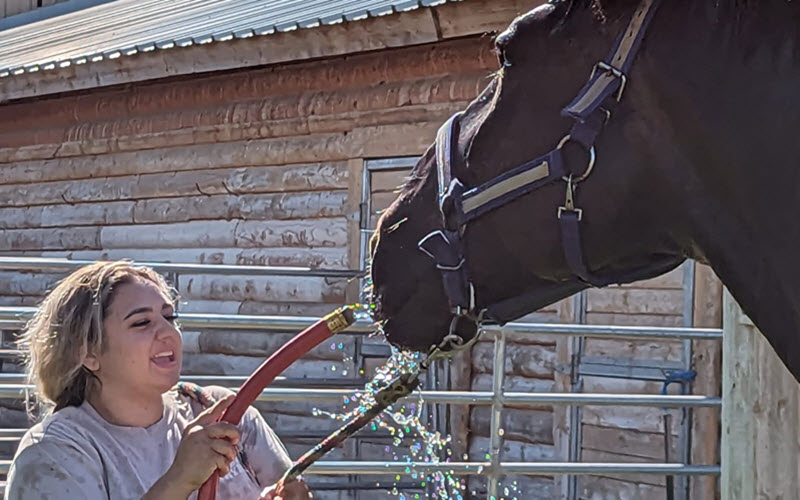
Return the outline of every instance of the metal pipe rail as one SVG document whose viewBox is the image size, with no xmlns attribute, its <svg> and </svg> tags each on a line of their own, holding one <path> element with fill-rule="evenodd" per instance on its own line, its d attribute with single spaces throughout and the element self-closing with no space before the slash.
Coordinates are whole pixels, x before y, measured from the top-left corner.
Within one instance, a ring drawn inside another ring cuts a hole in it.
<svg viewBox="0 0 800 500">
<path fill-rule="evenodd" d="M 250 315 L 226 314 L 185 313 L 177 312 L 178 322 L 183 327 L 194 328 L 256 330 L 274 332 L 295 332 L 300 331 L 315 323 L 319 318 L 295 316 Z M 36 312 L 37 307 L 24 307 L 0 306 L 0 327 L 7 328 L 21 328 Z M 373 322 L 362 320 L 357 322 L 349 328 L 346 333 L 373 333 L 376 329 Z"/>
<path fill-rule="evenodd" d="M 496 335 L 501 329 L 507 333 L 556 335 L 563 336 L 582 336 L 595 338 L 636 339 L 661 339 L 721 340 L 722 336 L 722 329 L 665 328 L 591 325 L 576 324 L 572 325 L 537 323 L 509 323 L 503 326 L 488 325 L 481 328 L 486 334 Z M 299 331 L 314 323 L 319 318 L 292 316 L 179 313 L 179 322 L 183 327 L 196 328 L 210 328 L 273 331 Z M 0 327 L 21 327 L 36 311 L 36 307 L 18 307 L 2 306 L 0 310 Z M 360 320 L 344 333 L 372 333 L 377 329 L 371 321 Z"/>
<path fill-rule="evenodd" d="M 301 389 L 305 388 L 328 389 L 345 389 L 353 391 L 361 389 L 370 380 L 362 376 L 351 378 L 336 379 L 328 378 L 290 378 L 279 376 L 272 382 L 271 387 L 291 387 Z M 245 376 L 183 375 L 180 380 L 201 385 L 217 385 L 225 387 L 239 387 L 249 378 Z M 24 385 L 29 381 L 25 373 L 0 373 L 0 385 Z"/>
<path fill-rule="evenodd" d="M 500 462 L 498 468 L 503 474 L 516 475 L 544 475 L 548 476 L 572 474 L 584 475 L 601 474 L 703 475 L 720 475 L 720 467 L 713 465 L 689 465 L 666 463 L 636 464 L 632 463 L 592 463 L 546 462 L 529 463 L 513 462 Z M 480 474 L 491 467 L 491 462 L 454 462 L 433 464 L 428 462 L 325 461 L 314 463 L 305 474 L 330 475 L 389 475 L 406 474 L 408 469 L 425 474 L 439 472 L 460 475 L 469 475 Z M 12 460 L 0 460 L 0 474 L 7 474 Z"/>
<path fill-rule="evenodd" d="M 575 336 L 583 336 L 595 338 L 617 339 L 688 340 L 722 340 L 722 330 L 713 328 L 693 328 L 603 325 L 540 323 L 511 323 L 503 326 L 495 325 L 486 325 L 481 328 L 486 333 L 495 333 L 501 330 L 507 334 L 511 333 L 524 334 L 541 334 L 570 337 Z"/>
<path fill-rule="evenodd" d="M 259 276 L 317 277 L 341 278 L 348 279 L 362 275 L 365 272 L 358 270 L 318 269 L 307 267 L 233 265 L 174 263 L 142 262 L 134 261 L 134 264 L 149 267 L 160 273 L 201 274 L 213 274 Z M 11 271 L 33 271 L 70 272 L 99 261 L 89 260 L 70 260 L 59 258 L 22 257 L 0 257 L 0 270 Z"/>
<path fill-rule="evenodd" d="M 534 406 L 563 406 L 568 405 L 601 406 L 656 407 L 667 408 L 694 407 L 721 407 L 721 398 L 696 395 L 644 395 L 572 393 L 531 393 L 509 392 L 500 395 L 503 405 Z M 264 402 L 305 402 L 340 401 L 345 397 L 352 398 L 357 391 L 345 389 L 303 389 L 270 387 L 264 390 L 255 401 Z M 485 406 L 490 406 L 496 401 L 494 392 L 444 391 L 421 391 L 417 393 L 426 403 L 434 403 Z M 0 398 L 14 399 L 23 398 L 27 390 L 33 390 L 32 386 L 26 385 L 9 384 L 0 386 Z"/>
<path fill-rule="evenodd" d="M 687 465 L 674 463 L 584 463 L 562 462 L 500 462 L 498 468 L 502 474 L 515 475 L 555 475 L 578 474 L 582 475 L 601 474 L 643 474 L 666 475 L 720 475 L 720 467 L 715 465 Z M 461 475 L 479 474 L 492 467 L 492 462 L 453 462 L 433 464 L 428 462 L 380 462 L 358 461 L 340 461 L 338 462 L 318 462 L 310 467 L 307 472 L 322 475 L 361 474 L 379 475 L 386 474 L 405 474 L 408 469 L 427 474 L 439 472 Z"/>
<path fill-rule="evenodd" d="M 487 476 L 488 497 L 496 497 L 499 475 L 655 474 L 667 476 L 720 475 L 719 465 L 689 465 L 677 463 L 534 463 L 500 462 L 503 437 L 499 432 L 503 407 L 510 405 L 525 406 L 624 406 L 672 408 L 721 407 L 721 398 L 692 395 L 637 395 L 566 393 L 562 394 L 503 392 L 503 361 L 508 334 L 625 339 L 690 340 L 721 340 L 722 329 L 603 326 L 579 324 L 537 324 L 511 323 L 504 326 L 485 325 L 483 332 L 494 337 L 494 366 L 491 392 L 422 391 L 418 393 L 427 403 L 491 406 L 490 428 L 492 460 L 485 462 L 430 463 L 376 462 L 317 462 L 307 473 L 325 475 L 349 475 L 356 474 L 389 475 L 405 474 L 409 467 L 421 473 L 445 472 L 453 474 L 482 474 Z M 314 323 L 318 318 L 296 317 L 179 313 L 180 324 L 186 328 L 257 330 L 271 332 L 299 331 Z M 360 275 L 360 271 L 338 270 L 317 270 L 306 268 L 153 263 L 141 263 L 163 273 L 325 277 L 350 278 Z M 334 401 L 353 396 L 353 389 L 298 389 L 271 387 L 262 392 L 257 401 Z M 0 257 L 0 270 L 70 271 L 93 262 L 62 259 Z M 12 329 L 22 327 L 35 311 L 32 307 L 0 307 L 0 328 Z M 18 384 L 0 384 L 0 397 L 23 398 L 29 388 Z M 370 321 L 360 321 L 347 332 L 359 334 L 374 332 L 375 327 Z M 0 473 L 8 470 L 9 461 L 0 461 Z"/>
</svg>

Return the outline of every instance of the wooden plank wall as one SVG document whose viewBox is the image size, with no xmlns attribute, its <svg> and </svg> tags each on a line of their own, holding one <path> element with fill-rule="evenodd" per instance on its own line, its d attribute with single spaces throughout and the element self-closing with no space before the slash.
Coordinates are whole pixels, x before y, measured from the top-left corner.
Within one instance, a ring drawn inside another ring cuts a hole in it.
<svg viewBox="0 0 800 500">
<path fill-rule="evenodd" d="M 694 290 L 684 288 L 685 267 L 681 267 L 661 277 L 628 285 L 587 290 L 586 323 L 593 324 L 639 325 L 672 327 L 685 326 L 687 305 L 692 308 L 688 312 L 691 326 L 720 328 L 721 324 L 721 284 L 707 266 L 691 263 L 693 267 Z M 664 410 L 656 408 L 586 407 L 582 413 L 582 460 L 592 462 L 664 462 Z M 683 354 L 682 341 L 634 341 L 587 339 L 584 355 L 634 363 L 641 366 L 663 361 L 681 362 Z M 665 478 L 651 475 L 630 475 L 610 477 L 589 476 L 579 479 L 579 491 L 584 499 L 665 497 Z M 692 463 L 718 464 L 719 430 L 719 410 L 712 409 L 695 412 L 692 430 Z M 721 345 L 719 340 L 693 343 L 692 368 L 699 371 L 691 393 L 715 396 L 719 394 L 720 368 L 719 361 Z M 661 382 L 586 376 L 583 380 L 583 392 L 647 394 L 659 394 L 663 387 Z M 716 499 L 714 478 L 690 479 L 690 499 Z M 678 449 L 681 411 L 669 411 L 672 420 L 670 462 L 681 461 Z M 679 384 L 670 386 L 669 394 L 679 394 Z"/>
<path fill-rule="evenodd" d="M 725 500 L 766 499 L 797 499 L 800 485 L 800 386 L 767 341 L 726 290 L 723 343 L 723 412 L 721 496 Z"/>
<path fill-rule="evenodd" d="M 495 59 L 486 40 L 468 39 L 435 46 L 397 50 L 390 59 L 382 54 L 366 54 L 335 61 L 308 63 L 223 76 L 164 83 L 5 106 L 0 126 L 0 249 L 3 253 L 81 258 L 118 257 L 185 262 L 280 265 L 344 268 L 354 248 L 348 248 L 348 221 L 357 215 L 345 210 L 352 181 L 347 161 L 353 158 L 421 154 L 441 121 L 468 102 L 482 87 Z M 213 301 L 226 311 L 316 313 L 344 301 L 341 284 L 312 279 L 270 284 L 251 279 L 246 286 L 233 287 L 225 277 L 195 276 L 181 280 L 181 292 L 188 301 Z M 11 274 L 4 277 L 3 302 L 24 302 L 46 288 L 49 281 Z"/>
<path fill-rule="evenodd" d="M 582 416 L 582 460 L 592 462 L 664 462 L 664 447 L 663 410 L 656 408 L 585 407 Z M 663 276 L 642 282 L 587 291 L 586 322 L 590 324 L 609 324 L 663 326 L 683 326 L 684 310 L 684 268 L 681 267 Z M 623 341 L 599 339 L 587 339 L 584 355 L 622 361 L 639 360 L 642 365 L 645 360 L 662 361 L 680 361 L 682 352 L 681 342 L 639 341 Z M 623 498 L 665 497 L 664 486 L 666 478 L 652 475 L 605 477 L 590 476 L 579 478 L 579 491 L 587 498 L 604 498 L 612 492 Z M 583 380 L 583 392 L 658 394 L 662 388 L 662 383 L 626 379 L 586 376 Z M 671 411 L 673 426 L 673 444 L 677 444 L 679 411 Z"/>
<path fill-rule="evenodd" d="M 37 8 L 37 4 L 36 0 L 2 0 L 0 3 L 0 18 L 13 16 L 14 15 L 29 11 Z"/>
<path fill-rule="evenodd" d="M 5 105 L 0 114 L 0 253 L 6 255 L 61 256 L 79 259 L 122 258 L 157 261 L 350 268 L 360 249 L 352 243 L 352 224 L 356 219 L 363 158 L 421 155 L 430 143 L 440 123 L 480 92 L 497 63 L 488 38 L 475 37 L 385 53 L 365 53 L 341 58 L 84 93 Z M 347 300 L 347 281 L 316 278 L 264 278 L 206 275 L 178 276 L 183 311 L 320 316 Z M 247 375 L 289 335 L 211 331 L 185 331 L 185 374 Z M 334 347 L 323 345 L 284 373 L 291 378 L 357 379 L 354 337 L 341 336 Z M 336 412 L 341 404 L 260 404 L 279 434 L 328 433 L 337 423 L 311 414 L 313 406 Z M 0 274 L 0 305 L 33 305 L 59 276 L 8 272 Z M 385 440 L 369 436 L 358 443 L 361 459 L 392 459 Z M 287 438 L 289 450 L 295 458 L 313 444 L 312 438 Z M 332 456 L 355 458 L 356 447 L 350 444 Z M 323 498 L 353 498 L 335 491 L 321 494 Z M 14 412 L 15 424 L 24 423 L 22 412 Z"/>
<path fill-rule="evenodd" d="M 45 7 L 66 1 L 67 0 L 0 0 L 0 18 L 10 17 L 14 15 L 34 10 L 40 7 Z"/>
</svg>

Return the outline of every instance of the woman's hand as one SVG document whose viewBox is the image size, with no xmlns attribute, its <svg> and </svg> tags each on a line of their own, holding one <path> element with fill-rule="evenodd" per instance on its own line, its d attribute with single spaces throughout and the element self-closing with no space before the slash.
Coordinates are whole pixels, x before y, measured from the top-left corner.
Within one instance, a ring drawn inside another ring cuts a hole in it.
<svg viewBox="0 0 800 500">
<path fill-rule="evenodd" d="M 230 470 L 230 464 L 236 457 L 236 446 L 240 438 L 240 433 L 236 426 L 229 423 L 217 421 L 233 401 L 235 395 L 229 395 L 201 413 L 187 425 L 172 465 L 165 476 L 180 485 L 186 487 L 189 493 L 198 489 L 216 471 L 221 477 L 226 475 Z"/>
<path fill-rule="evenodd" d="M 261 492 L 260 500 L 305 500 L 312 499 L 313 496 L 306 485 L 301 479 L 285 483 L 280 482 L 265 489 Z"/>
</svg>

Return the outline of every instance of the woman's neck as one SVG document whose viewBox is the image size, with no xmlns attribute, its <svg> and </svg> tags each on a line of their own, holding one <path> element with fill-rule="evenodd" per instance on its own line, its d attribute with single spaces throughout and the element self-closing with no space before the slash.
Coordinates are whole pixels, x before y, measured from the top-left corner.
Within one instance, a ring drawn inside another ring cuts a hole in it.
<svg viewBox="0 0 800 500">
<path fill-rule="evenodd" d="M 148 396 L 131 394 L 127 396 L 120 396 L 109 391 L 105 391 L 100 388 L 88 392 L 87 400 L 100 416 L 112 425 L 131 427 L 139 427 L 146 428 L 156 423 L 162 418 L 164 409 L 162 394 Z"/>
</svg>

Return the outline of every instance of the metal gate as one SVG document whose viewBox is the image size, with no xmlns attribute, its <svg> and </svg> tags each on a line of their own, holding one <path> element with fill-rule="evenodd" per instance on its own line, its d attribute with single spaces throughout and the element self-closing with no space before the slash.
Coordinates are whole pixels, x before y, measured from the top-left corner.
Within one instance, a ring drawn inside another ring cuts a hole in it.
<svg viewBox="0 0 800 500">
<path fill-rule="evenodd" d="M 499 478 L 504 475 L 560 475 L 575 476 L 590 474 L 648 474 L 684 477 L 694 475 L 720 475 L 719 465 L 689 465 L 685 452 L 681 463 L 581 463 L 571 455 L 569 462 L 537 463 L 504 462 L 501 458 L 503 438 L 500 428 L 504 405 L 524 406 L 543 405 L 574 407 L 577 417 L 583 406 L 642 406 L 666 408 L 682 408 L 686 412 L 698 407 L 721 407 L 721 398 L 696 395 L 662 395 L 594 394 L 580 393 L 579 376 L 590 372 L 580 356 L 575 357 L 576 381 L 573 393 L 533 393 L 507 392 L 503 389 L 505 376 L 503 368 L 507 334 L 537 335 L 542 334 L 575 338 L 579 354 L 581 338 L 682 340 L 690 349 L 692 340 L 722 339 L 720 329 L 634 327 L 575 324 L 550 324 L 512 323 L 501 327 L 485 328 L 483 334 L 494 338 L 492 391 L 421 391 L 425 402 L 436 404 L 490 406 L 491 410 L 490 460 L 433 464 L 427 463 L 348 461 L 322 461 L 314 465 L 307 473 L 322 475 L 404 475 L 410 466 L 421 473 L 446 472 L 458 475 L 481 475 L 487 478 L 487 498 L 498 499 Z M 269 331 L 299 331 L 314 322 L 317 318 L 180 313 L 180 321 L 184 327 L 242 329 Z M 353 276 L 353 271 L 323 271 L 297 268 L 291 269 L 212 265 L 146 263 L 159 272 L 189 274 L 239 274 L 313 276 L 328 273 L 332 276 Z M 340 401 L 354 392 L 349 389 L 268 388 L 259 396 L 259 401 Z M 55 271 L 69 271 L 90 262 L 55 259 L 0 258 L 0 270 Z M 19 329 L 36 309 L 28 307 L 0 307 L 0 329 Z M 0 385 L 0 398 L 22 398 L 28 389 L 19 375 L 3 376 Z M 368 322 L 356 323 L 349 333 L 358 335 L 370 333 L 375 329 Z M 3 430 L 0 436 L 11 439 L 21 437 L 24 429 Z M 243 378 L 213 376 L 214 381 L 226 380 L 236 387 Z M 0 473 L 7 472 L 10 461 L 0 461 Z M 203 381 L 203 377 L 190 377 L 187 379 Z M 692 356 L 683 355 L 687 363 Z M 579 442 L 579 432 L 574 441 Z"/>
</svg>

